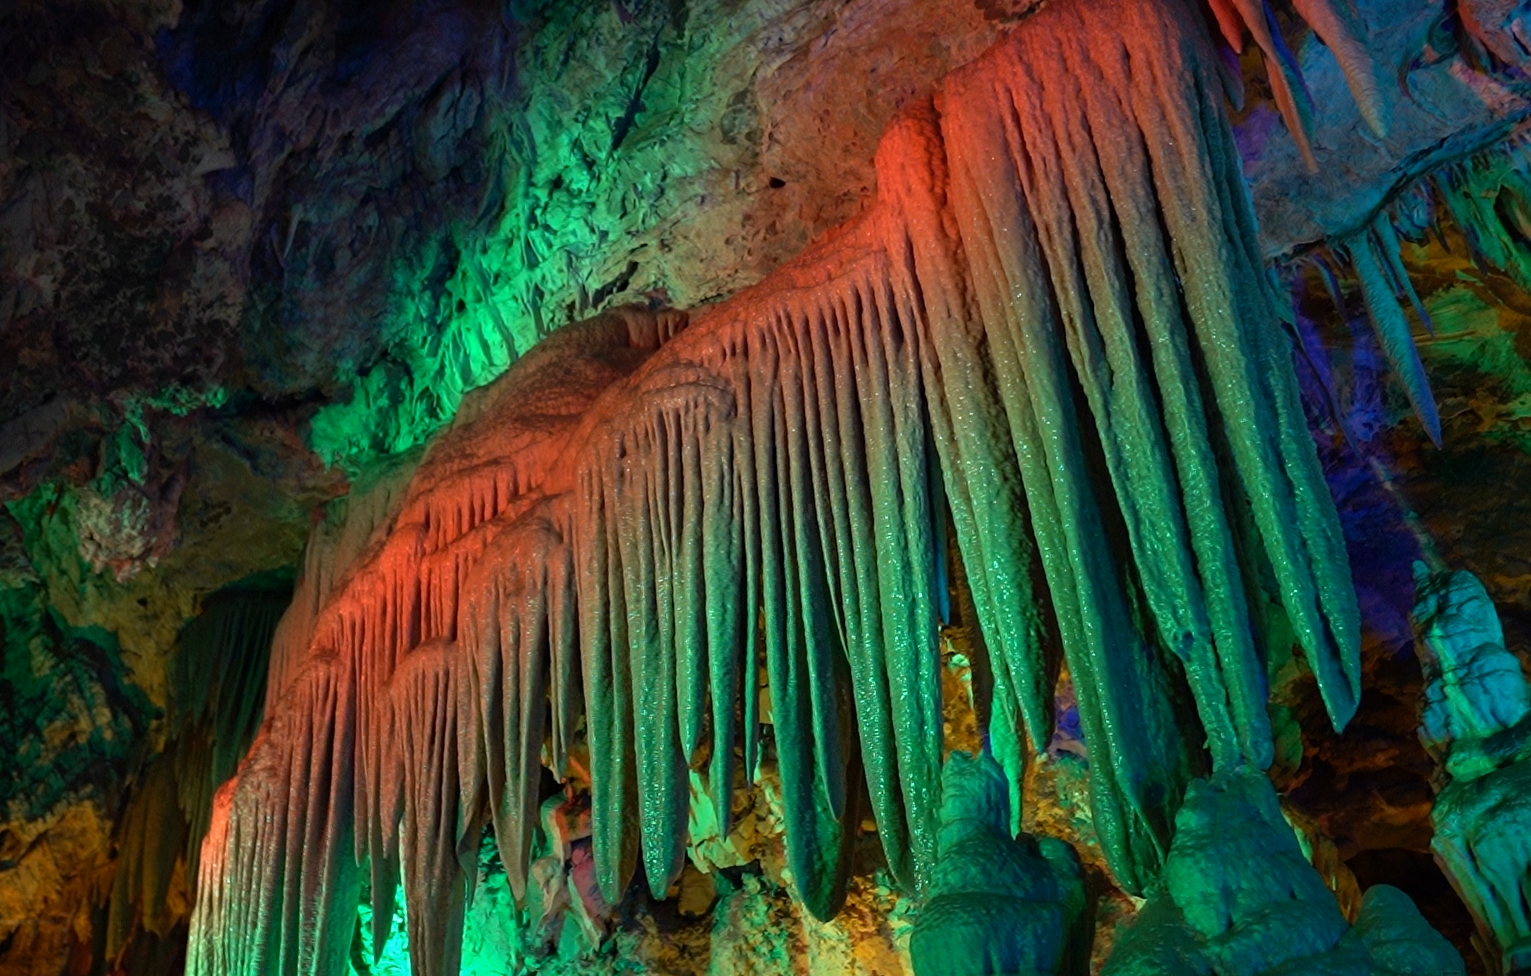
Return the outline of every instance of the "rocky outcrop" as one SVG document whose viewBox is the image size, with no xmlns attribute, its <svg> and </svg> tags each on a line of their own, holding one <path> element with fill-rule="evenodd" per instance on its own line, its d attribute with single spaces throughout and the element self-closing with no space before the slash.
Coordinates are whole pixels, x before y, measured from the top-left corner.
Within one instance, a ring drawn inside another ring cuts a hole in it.
<svg viewBox="0 0 1531 976">
<path fill-rule="evenodd" d="M 111 843 L 132 770 L 142 756 L 144 739 L 156 711 L 139 689 L 130 683 L 114 640 L 102 630 L 71 630 L 47 612 L 43 595 L 35 582 L 0 586 L 0 640 L 6 665 L 0 675 L 0 738 L 6 754 L 0 764 L 0 942 L 4 967 L 14 972 L 61 972 L 70 961 L 90 963 L 93 933 L 92 906 L 112 875 Z"/>
</svg>

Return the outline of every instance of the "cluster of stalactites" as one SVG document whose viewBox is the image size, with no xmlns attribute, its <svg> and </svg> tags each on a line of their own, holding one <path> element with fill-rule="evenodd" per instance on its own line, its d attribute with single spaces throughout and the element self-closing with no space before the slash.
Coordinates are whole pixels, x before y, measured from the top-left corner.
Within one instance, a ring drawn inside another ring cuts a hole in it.
<svg viewBox="0 0 1531 976">
<path fill-rule="evenodd" d="M 355 748 L 355 688 L 344 662 L 327 655 L 311 659 L 276 706 L 236 776 L 217 791 L 203 851 L 187 961 L 188 974 L 295 974 L 325 976 L 343 972 L 354 933 L 360 883 L 351 836 L 355 825 L 349 773 Z"/>
<path fill-rule="evenodd" d="M 1316 171 L 1319 167 L 1311 146 L 1315 126 L 1313 101 L 1294 56 L 1283 36 L 1271 5 L 1265 0 L 1207 0 L 1214 20 L 1231 53 L 1242 54 L 1246 33 L 1261 51 L 1273 99 L 1309 170 Z M 1365 122 L 1377 136 L 1386 138 L 1390 111 L 1373 59 L 1364 42 L 1330 0 L 1292 0 L 1294 9 L 1335 56 Z M 1223 80 L 1234 104 L 1242 106 L 1243 86 L 1236 61 L 1225 65 Z"/>
<path fill-rule="evenodd" d="M 432 448 L 393 514 L 365 514 L 377 526 L 352 569 L 331 568 L 330 596 L 306 598 L 308 664 L 284 636 L 275 719 L 214 818 L 193 942 L 193 972 L 320 971 L 357 864 L 370 864 L 374 899 L 390 899 L 401 858 L 419 972 L 452 972 L 466 882 L 464 859 L 491 822 L 512 886 L 522 893 L 543 765 L 567 776 L 577 743 L 588 753 L 594 851 L 602 892 L 615 904 L 641 864 L 651 890 L 663 896 L 682 863 L 690 779 L 699 777 L 726 830 L 732 790 L 773 769 L 781 784 L 789 873 L 804 904 L 821 917 L 838 910 L 865 793 L 893 874 L 912 892 L 927 885 L 937 847 L 942 729 L 938 669 L 949 516 L 994 680 L 987 739 L 1009 778 L 1016 818 L 1023 762 L 1048 743 L 1060 647 L 1076 690 L 1090 761 L 1094 823 L 1118 881 L 1140 891 L 1159 871 L 1184 787 L 1201 767 L 1266 766 L 1271 756 L 1261 643 L 1269 612 L 1287 615 L 1337 726 L 1348 720 L 1358 697 L 1357 618 L 1339 526 L 1303 421 L 1289 352 L 1280 335 L 1206 39 L 1179 0 L 1080 0 L 1048 8 L 891 127 L 878 153 L 879 203 L 866 217 L 748 291 L 695 317 L 684 333 L 637 312 L 534 348 L 473 416 Z M 283 873 L 298 846 L 313 886 Z"/>
<path fill-rule="evenodd" d="M 1433 319 L 1414 287 L 1404 262 L 1406 242 L 1423 248 L 1434 235 L 1444 247 L 1446 218 L 1462 233 L 1471 261 L 1482 270 L 1504 272 L 1522 288 L 1531 287 L 1531 253 L 1523 244 L 1531 230 L 1531 130 L 1522 128 L 1493 146 L 1419 180 L 1381 207 L 1364 225 L 1327 246 L 1317 247 L 1293 261 L 1287 270 L 1315 269 L 1335 308 L 1344 316 L 1348 304 L 1342 282 L 1353 279 L 1380 349 L 1428 438 L 1439 447 L 1442 437 L 1440 416 L 1416 343 L 1416 334 L 1435 335 Z M 1327 395 L 1332 422 L 1349 436 L 1322 352 L 1299 329 L 1299 340 L 1309 345 L 1303 349 Z"/>
<path fill-rule="evenodd" d="M 1185 776 L 1198 751 L 1171 703 L 1182 680 L 1188 685 L 1215 765 L 1268 764 L 1271 750 L 1255 607 L 1246 599 L 1264 562 L 1337 726 L 1348 720 L 1358 696 L 1357 617 L 1337 520 L 1305 429 L 1288 350 L 1275 323 L 1238 162 L 1198 40 L 1178 25 L 1173 6 L 1125 5 L 1116 11 L 1130 26 L 1106 32 L 1080 3 L 1052 14 L 1080 22 L 1017 35 L 985 64 L 948 80 L 939 124 L 950 178 L 946 207 L 959 238 L 948 249 L 966 257 L 971 291 L 952 287 L 943 317 L 931 316 L 930 338 L 942 379 L 930 397 L 934 419 L 946 399 L 954 418 L 943 464 L 957 532 L 982 619 L 990 575 L 976 571 L 973 540 L 1015 508 L 1026 510 L 1091 751 L 1092 796 L 1098 829 L 1119 879 L 1132 888 L 1153 876 Z M 1011 646 L 1012 674 L 1043 673 L 1020 644 Z M 986 536 L 1014 552 L 1028 537 L 1007 526 Z M 1130 41 L 1132 29 L 1165 40 L 1150 55 Z M 974 433 L 997 428 L 1010 437 L 980 445 Z M 916 267 L 920 288 L 929 296 L 931 274 Z M 1008 607 L 990 600 L 989 618 L 1002 618 Z M 988 371 L 986 390 L 972 390 L 979 370 Z M 1031 711 L 1050 707 L 1046 684 Z M 1025 506 L 1008 504 L 1018 480 Z M 984 620 L 985 639 L 1003 631 Z"/>
<path fill-rule="evenodd" d="M 171 659 L 172 701 L 166 749 L 138 776 L 115 838 L 118 857 L 106 915 L 105 955 L 116 962 L 141 933 L 163 936 L 184 919 L 176 890 L 195 894 L 199 851 L 211 818 L 214 791 L 232 775 L 260 726 L 268 656 L 275 627 L 289 601 L 286 587 L 264 588 L 246 583 L 208 596 L 199 614 L 183 628 Z M 184 884 L 174 876 L 184 866 Z"/>
</svg>

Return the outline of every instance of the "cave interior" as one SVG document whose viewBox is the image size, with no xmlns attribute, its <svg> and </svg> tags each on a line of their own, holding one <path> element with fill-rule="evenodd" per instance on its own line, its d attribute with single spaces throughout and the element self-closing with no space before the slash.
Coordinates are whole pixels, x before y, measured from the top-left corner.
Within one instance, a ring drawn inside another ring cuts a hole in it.
<svg viewBox="0 0 1531 976">
<path fill-rule="evenodd" d="M 1493 0 L 10 0 L 0 18 L 0 972 L 41 976 L 510 976 L 520 974 L 967 976 L 1529 976 L 1531 951 L 1531 3 Z"/>
</svg>

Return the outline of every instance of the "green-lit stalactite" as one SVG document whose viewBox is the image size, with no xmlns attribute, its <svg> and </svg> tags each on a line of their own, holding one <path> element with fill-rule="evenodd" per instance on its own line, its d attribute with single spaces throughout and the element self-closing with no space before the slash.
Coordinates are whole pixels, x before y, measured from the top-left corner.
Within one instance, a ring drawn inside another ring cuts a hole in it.
<svg viewBox="0 0 1531 976">
<path fill-rule="evenodd" d="M 286 973 L 319 976 L 343 972 L 352 939 L 360 882 L 352 847 L 353 811 L 347 774 L 355 739 L 353 686 L 333 658 L 316 658 L 302 670 L 266 725 L 236 779 L 227 782 L 215 796 L 210 828 L 204 844 L 192 930 L 206 935 L 192 940 L 186 963 L 189 973 Z"/>
<path fill-rule="evenodd" d="M 1524 244 L 1531 226 L 1531 133 L 1522 128 L 1502 143 L 1448 168 L 1432 180 L 1434 190 L 1466 237 L 1474 257 L 1506 273 L 1523 288 L 1531 288 L 1531 251 Z"/>
<path fill-rule="evenodd" d="M 422 976 L 456 976 L 460 963 L 464 911 L 476 864 L 479 824 L 462 805 L 458 762 L 461 659 L 457 645 L 440 638 L 414 649 L 404 659 L 390 682 L 388 727 L 384 745 L 388 755 L 381 808 L 385 813 L 384 826 L 398 832 L 388 843 L 400 850 L 407 912 L 411 922 L 411 968 Z"/>
<path fill-rule="evenodd" d="M 1439 447 L 1441 440 L 1440 420 L 1435 402 L 1398 295 L 1400 277 L 1415 309 L 1422 308 L 1405 275 L 1398 273 L 1398 243 L 1386 218 L 1381 216 L 1374 227 L 1356 237 L 1348 249 L 1370 319 L 1387 360 L 1403 383 L 1410 403 L 1432 441 Z"/>
</svg>

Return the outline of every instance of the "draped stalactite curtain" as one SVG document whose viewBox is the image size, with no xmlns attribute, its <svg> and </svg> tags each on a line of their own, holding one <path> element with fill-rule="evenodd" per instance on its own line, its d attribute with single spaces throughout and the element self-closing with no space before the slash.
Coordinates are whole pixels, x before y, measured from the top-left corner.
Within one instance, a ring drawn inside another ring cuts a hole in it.
<svg viewBox="0 0 1531 976">
<path fill-rule="evenodd" d="M 863 791 L 894 877 L 911 893 L 928 883 L 936 854 L 942 746 L 939 646 L 950 520 L 993 677 L 986 742 L 1006 772 L 1018 818 L 1023 764 L 1051 738 L 1055 680 L 1068 667 L 1090 756 L 1092 819 L 1118 884 L 1138 893 L 1157 876 L 1186 784 L 1208 769 L 1270 764 L 1262 619 L 1250 604 L 1277 603 L 1304 650 L 1336 727 L 1351 717 L 1359 695 L 1358 618 L 1340 529 L 1308 434 L 1225 113 L 1218 59 L 1196 13 L 1178 0 L 1072 0 L 1051 4 L 893 123 L 877 152 L 878 200 L 868 213 L 749 291 L 692 315 L 617 312 L 554 334 L 483 394 L 483 404 L 431 447 L 409 487 L 359 511 L 343 557 L 314 557 L 273 655 L 267 725 L 237 777 L 220 791 L 204 850 L 189 962 L 191 974 L 332 973 L 346 953 L 364 872 L 385 934 L 401 863 L 416 973 L 455 973 L 466 881 L 487 823 L 517 895 L 523 893 L 542 765 L 563 777 L 577 738 L 588 751 L 594 852 L 601 891 L 615 904 L 638 870 L 662 897 L 683 863 L 688 803 L 710 802 L 725 830 L 735 784 L 779 777 L 790 875 L 803 904 L 823 918 L 840 907 Z"/>
</svg>

